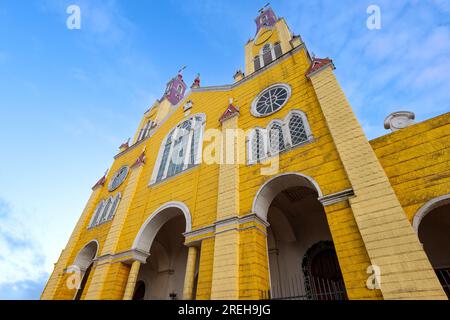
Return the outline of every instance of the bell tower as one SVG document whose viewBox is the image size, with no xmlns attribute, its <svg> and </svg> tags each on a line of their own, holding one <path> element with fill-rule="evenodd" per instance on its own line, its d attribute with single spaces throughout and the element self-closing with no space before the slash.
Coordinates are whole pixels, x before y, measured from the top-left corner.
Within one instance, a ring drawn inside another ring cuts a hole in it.
<svg viewBox="0 0 450 320">
<path fill-rule="evenodd" d="M 302 43 L 300 37 L 292 34 L 284 18 L 280 17 L 277 17 L 271 6 L 267 5 L 259 10 L 259 15 L 255 18 L 256 28 L 256 33 L 254 38 L 249 40 L 245 46 L 245 74 L 249 75 L 263 68 Z"/>
<path fill-rule="evenodd" d="M 167 84 L 166 89 L 164 93 L 164 95 L 162 99 L 167 98 L 172 105 L 176 105 L 183 97 L 185 93 L 187 87 L 183 79 L 182 72 L 185 67 L 183 67 L 178 73 L 178 75 L 170 80 Z"/>
</svg>

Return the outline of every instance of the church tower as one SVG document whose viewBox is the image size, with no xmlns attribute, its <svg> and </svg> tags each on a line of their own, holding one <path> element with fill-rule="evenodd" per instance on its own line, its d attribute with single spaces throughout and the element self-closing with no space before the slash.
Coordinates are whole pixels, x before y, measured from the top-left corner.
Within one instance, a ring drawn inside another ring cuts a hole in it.
<svg viewBox="0 0 450 320">
<path fill-rule="evenodd" d="M 259 15 L 255 18 L 256 28 L 256 33 L 253 39 L 250 39 L 245 46 L 245 74 L 249 75 L 267 65 L 278 58 L 282 55 L 290 51 L 301 44 L 301 38 L 292 34 L 284 18 L 278 18 L 275 14 L 271 7 L 265 7 L 259 11 Z"/>
</svg>

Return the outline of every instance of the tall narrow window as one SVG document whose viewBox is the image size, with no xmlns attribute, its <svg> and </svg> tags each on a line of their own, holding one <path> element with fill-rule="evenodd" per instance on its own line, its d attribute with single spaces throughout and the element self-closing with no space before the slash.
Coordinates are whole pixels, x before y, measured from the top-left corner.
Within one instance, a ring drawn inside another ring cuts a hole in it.
<svg viewBox="0 0 450 320">
<path fill-rule="evenodd" d="M 107 221 L 107 216 L 109 211 L 112 204 L 112 200 L 110 197 L 106 202 L 105 206 L 103 210 L 102 215 L 99 221 L 101 223 L 105 221 Z"/>
<path fill-rule="evenodd" d="M 272 51 L 272 45 L 271 44 L 267 44 L 262 47 L 263 64 L 264 66 L 268 65 L 273 60 Z"/>
<path fill-rule="evenodd" d="M 148 121 L 145 125 L 140 131 L 139 135 L 138 136 L 137 142 L 138 142 L 146 138 L 150 135 L 150 132 L 153 126 L 153 122 L 152 120 L 148 120 Z"/>
<path fill-rule="evenodd" d="M 113 217 L 118 206 L 119 200 L 120 202 L 121 195 L 119 192 L 114 199 L 107 215 L 107 220 L 111 220 Z"/>
<path fill-rule="evenodd" d="M 301 115 L 302 114 L 296 113 L 292 113 L 290 116 L 288 126 L 289 124 L 289 131 L 292 143 L 292 147 L 308 140 L 308 135 L 306 131 L 305 124 Z"/>
<path fill-rule="evenodd" d="M 158 157 L 157 163 L 155 166 L 153 175 L 150 183 L 154 183 L 175 175 L 199 163 L 201 159 L 202 138 L 205 119 L 204 115 L 196 115 L 183 122 L 173 129 L 161 146 Z"/>
<path fill-rule="evenodd" d="M 266 158 L 267 154 L 266 148 L 265 137 L 264 129 L 257 128 L 252 131 L 249 142 L 250 143 L 249 150 L 250 155 L 249 159 L 251 163 L 255 163 L 260 161 L 265 158 Z"/>
<path fill-rule="evenodd" d="M 259 70 L 261 67 L 260 56 L 256 56 L 254 59 L 254 67 L 255 71 Z"/>
<path fill-rule="evenodd" d="M 274 49 L 275 59 L 278 59 L 282 54 L 281 46 L 279 42 L 277 42 L 276 44 L 275 42 Z"/>
<path fill-rule="evenodd" d="M 248 158 L 248 163 L 252 164 L 260 161 L 267 157 L 274 156 L 281 152 L 288 150 L 293 147 L 298 146 L 305 142 L 310 141 L 313 137 L 305 114 L 299 110 L 293 110 L 282 120 L 278 119 L 270 122 L 267 128 L 256 128 L 252 130 L 248 138 L 248 146 L 247 150 Z"/>
<path fill-rule="evenodd" d="M 98 222 L 101 216 L 105 203 L 104 201 L 101 201 L 97 206 L 92 217 L 91 221 L 89 225 L 89 227 L 91 227 L 95 226 Z"/>
<path fill-rule="evenodd" d="M 270 151 L 271 155 L 275 155 L 279 153 L 281 151 L 285 150 L 285 144 L 283 131 L 282 124 L 276 122 L 270 127 L 269 132 L 269 143 Z"/>
</svg>

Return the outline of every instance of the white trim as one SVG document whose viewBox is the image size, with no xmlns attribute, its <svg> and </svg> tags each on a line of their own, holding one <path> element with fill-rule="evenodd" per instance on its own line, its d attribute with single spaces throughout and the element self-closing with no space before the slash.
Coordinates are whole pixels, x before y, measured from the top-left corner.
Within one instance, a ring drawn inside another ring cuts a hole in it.
<svg viewBox="0 0 450 320">
<path fill-rule="evenodd" d="M 430 200 L 426 203 L 418 210 L 414 216 L 412 226 L 416 233 L 418 233 L 419 227 L 422 220 L 429 212 L 437 208 L 445 205 L 450 204 L 450 194 L 446 194 L 448 195 L 443 195 L 436 198 Z"/>
<path fill-rule="evenodd" d="M 96 258 L 98 254 L 99 250 L 99 243 L 95 238 L 87 243 L 83 246 L 83 247 L 77 254 L 72 265 L 71 265 L 66 269 L 68 273 L 69 272 L 70 272 L 77 269 L 74 268 L 78 268 L 80 271 L 84 272 L 89 266 Z M 83 256 L 83 254 L 90 253 L 87 251 L 89 246 L 90 246 L 95 243 L 96 249 L 95 247 L 95 252 L 92 258 L 91 258 L 87 256 Z"/>
<path fill-rule="evenodd" d="M 145 252 L 149 252 L 154 239 L 159 230 L 164 224 L 177 215 L 177 211 L 168 212 L 164 212 L 168 209 L 179 209 L 184 215 L 186 224 L 185 233 L 190 232 L 192 227 L 192 223 L 190 211 L 186 204 L 182 202 L 176 201 L 171 201 L 161 206 L 150 215 L 143 224 L 140 229 L 132 245 L 132 249 L 136 249 Z"/>
<path fill-rule="evenodd" d="M 286 172 L 273 177 L 267 181 L 260 187 L 255 196 L 253 201 L 252 208 L 252 212 L 259 216 L 262 219 L 267 222 L 267 212 L 270 205 L 273 199 L 266 199 L 262 193 L 266 191 L 272 183 L 276 180 L 282 179 L 287 176 L 293 176 L 304 180 L 305 183 L 304 186 L 310 187 L 318 193 L 318 198 L 322 198 L 323 194 L 318 184 L 315 180 L 308 176 L 300 173 L 294 172 Z M 283 182 L 283 187 L 289 187 L 291 186 Z M 294 184 L 300 186 L 303 184 Z M 277 195 L 279 192 L 277 190 Z"/>
<path fill-rule="evenodd" d="M 251 104 L 251 106 L 250 111 L 253 116 L 260 118 L 269 116 L 279 111 L 286 105 L 290 98 L 292 93 L 292 90 L 289 84 L 285 83 L 275 83 L 264 89 L 255 97 Z M 270 90 L 274 88 L 275 87 L 282 87 L 287 90 L 287 96 L 285 101 L 284 102 L 278 109 L 266 114 L 260 114 L 256 109 L 256 105 L 259 100 L 261 97 L 263 95 Z"/>
</svg>

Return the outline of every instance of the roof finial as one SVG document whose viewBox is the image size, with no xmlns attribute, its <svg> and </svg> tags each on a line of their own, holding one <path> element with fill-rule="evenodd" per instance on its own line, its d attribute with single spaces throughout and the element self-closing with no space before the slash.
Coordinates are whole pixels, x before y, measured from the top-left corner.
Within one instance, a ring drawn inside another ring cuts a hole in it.
<svg viewBox="0 0 450 320">
<path fill-rule="evenodd" d="M 265 8 L 266 8 L 271 4 L 269 3 L 268 3 L 260 9 L 257 11 L 262 14 L 265 10 Z"/>
<path fill-rule="evenodd" d="M 182 73 L 186 68 L 186 66 L 182 66 L 182 68 L 178 70 L 178 74 L 181 75 Z"/>
</svg>

